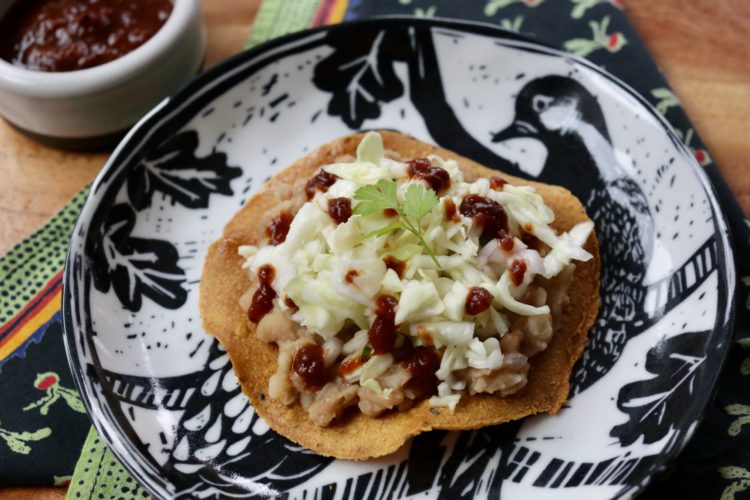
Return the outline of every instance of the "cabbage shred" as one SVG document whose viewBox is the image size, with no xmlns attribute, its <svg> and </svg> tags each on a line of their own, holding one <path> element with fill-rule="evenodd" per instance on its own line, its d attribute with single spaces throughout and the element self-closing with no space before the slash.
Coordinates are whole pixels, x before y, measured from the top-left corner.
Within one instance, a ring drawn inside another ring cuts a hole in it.
<svg viewBox="0 0 750 500">
<path fill-rule="evenodd" d="M 408 177 L 407 164 L 385 157 L 381 135 L 371 131 L 360 141 L 355 162 L 327 164 L 323 169 L 339 178 L 325 193 L 319 192 L 295 214 L 285 241 L 277 246 L 240 247 L 240 254 L 246 259 L 245 266 L 254 275 L 266 263 L 278 270 L 272 285 L 279 298 L 290 297 L 297 309 L 293 310 L 282 299 L 276 299 L 276 305 L 298 323 L 325 339 L 333 338 L 346 327 L 354 325 L 360 330 L 357 347 L 362 349 L 363 335 L 375 319 L 375 300 L 379 294 L 391 294 L 398 299 L 395 321 L 399 333 L 409 337 L 414 346 L 424 345 L 425 337 L 419 333 L 429 332 L 430 341 L 441 353 L 438 394 L 430 399 L 431 404 L 454 409 L 465 389 L 452 373 L 466 368 L 499 369 L 503 359 L 499 341 L 507 332 L 511 317 L 547 314 L 550 307 L 530 305 L 521 300 L 536 275 L 552 279 L 575 261 L 587 261 L 593 257 L 583 247 L 593 229 L 592 221 L 581 223 L 561 235 L 550 226 L 555 215 L 533 187 L 504 184 L 501 189 L 492 189 L 487 178 L 465 183 L 456 161 L 432 155 L 427 159 L 450 174 L 450 187 L 437 195 L 421 180 Z M 464 197 L 473 193 L 499 203 L 507 214 L 513 250 L 505 251 L 497 239 L 481 241 L 482 228 L 471 218 L 458 214 L 446 217 L 446 198 L 458 207 Z M 419 217 L 406 218 L 407 224 L 386 215 L 380 206 L 372 210 L 373 192 L 388 189 L 401 208 L 421 190 Z M 394 361 L 391 355 L 375 355 L 354 376 L 362 386 L 377 392 L 381 390 L 376 380 Z M 470 287 L 482 287 L 493 295 L 490 308 L 474 316 L 464 311 Z M 328 199 L 353 198 L 354 214 L 345 222 L 337 225 L 328 215 Z M 550 248 L 544 256 L 521 241 L 519 234 L 529 232 Z M 523 261 L 526 270 L 519 285 L 514 283 L 509 270 L 515 261 Z M 386 266 L 383 259 L 390 256 L 406 263 L 402 276 Z M 346 279 L 351 270 L 357 271 L 354 279 Z"/>
</svg>

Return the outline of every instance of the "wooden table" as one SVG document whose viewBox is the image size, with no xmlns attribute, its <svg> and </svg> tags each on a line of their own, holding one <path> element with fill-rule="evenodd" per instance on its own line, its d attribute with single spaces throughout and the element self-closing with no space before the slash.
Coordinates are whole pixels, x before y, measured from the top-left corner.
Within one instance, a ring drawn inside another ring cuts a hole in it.
<svg viewBox="0 0 750 500">
<path fill-rule="evenodd" d="M 626 8 L 643 39 L 670 82 L 746 213 L 750 214 L 750 78 L 750 1 L 744 0 L 624 0 Z M 80 154 L 57 151 L 34 143 L 0 121 L 0 254 L 5 253 L 63 206 L 75 193 L 92 180 L 107 158 L 107 154 Z M 211 65 L 240 50 L 249 32 L 261 0 L 206 0 L 203 5 L 209 40 L 207 64 Z M 64 498 L 64 490 L 52 488 L 0 490 L 1 499 Z"/>
</svg>

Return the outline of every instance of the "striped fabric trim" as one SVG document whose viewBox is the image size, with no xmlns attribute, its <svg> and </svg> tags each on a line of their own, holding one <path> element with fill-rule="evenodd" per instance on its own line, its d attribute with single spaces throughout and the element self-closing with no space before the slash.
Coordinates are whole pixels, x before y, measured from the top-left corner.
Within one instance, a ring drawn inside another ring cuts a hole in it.
<svg viewBox="0 0 750 500">
<path fill-rule="evenodd" d="M 32 300 L 27 303 L 25 307 L 14 316 L 10 320 L 0 327 L 0 364 L 20 347 L 36 332 L 50 320 L 54 315 L 60 311 L 62 288 L 62 270 L 56 274 Z"/>
<path fill-rule="evenodd" d="M 323 0 L 313 19 L 312 26 L 321 26 L 338 23 L 343 20 L 350 2 L 347 0 Z"/>
</svg>

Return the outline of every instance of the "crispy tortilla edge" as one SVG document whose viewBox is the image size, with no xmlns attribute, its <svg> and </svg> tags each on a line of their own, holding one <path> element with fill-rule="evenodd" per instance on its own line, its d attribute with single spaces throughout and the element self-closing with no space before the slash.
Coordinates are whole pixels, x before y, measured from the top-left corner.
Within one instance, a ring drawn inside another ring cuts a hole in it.
<svg viewBox="0 0 750 500">
<path fill-rule="evenodd" d="M 570 302 L 559 319 L 560 327 L 547 349 L 530 360 L 529 384 L 518 393 L 505 398 L 490 395 L 464 396 L 455 413 L 429 407 L 426 401 L 405 412 L 395 412 L 373 419 L 353 410 L 327 428 L 320 428 L 311 422 L 305 410 L 298 404 L 288 407 L 267 397 L 268 380 L 276 369 L 277 347 L 258 340 L 238 303 L 239 297 L 251 286 L 247 273 L 240 268 L 243 260 L 236 252 L 240 245 L 255 244 L 263 239 L 263 227 L 258 227 L 257 220 L 266 220 L 283 199 L 281 195 L 298 179 L 310 178 L 319 167 L 342 155 L 353 154 L 363 134 L 356 134 L 332 141 L 297 161 L 271 178 L 228 223 L 221 238 L 212 244 L 206 257 L 200 288 L 200 308 L 205 330 L 216 337 L 228 352 L 243 390 L 260 416 L 279 434 L 322 455 L 358 460 L 373 458 L 394 452 L 411 437 L 431 429 L 472 429 L 506 422 L 541 412 L 557 413 L 567 399 L 572 368 L 584 349 L 588 333 L 596 318 L 599 306 L 599 265 L 598 243 L 593 233 L 585 247 L 595 258 L 585 263 L 577 263 L 573 283 L 569 292 Z M 512 184 L 533 185 L 557 215 L 553 226 L 559 230 L 567 230 L 577 223 L 588 219 L 579 200 L 564 188 L 523 180 L 483 166 L 451 152 L 398 133 L 382 131 L 385 147 L 408 159 L 433 154 L 455 159 L 468 179 L 499 175 Z"/>
</svg>

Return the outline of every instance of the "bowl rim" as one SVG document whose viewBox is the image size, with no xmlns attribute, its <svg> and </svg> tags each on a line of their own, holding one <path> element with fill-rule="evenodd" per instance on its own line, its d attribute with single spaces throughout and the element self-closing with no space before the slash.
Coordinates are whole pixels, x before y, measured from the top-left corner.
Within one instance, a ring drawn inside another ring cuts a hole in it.
<svg viewBox="0 0 750 500">
<path fill-rule="evenodd" d="M 57 72 L 38 71 L 16 66 L 0 58 L 0 89 L 21 95 L 44 98 L 65 98 L 93 93 L 132 79 L 145 68 L 159 59 L 168 55 L 170 48 L 177 44 L 185 31 L 189 28 L 196 11 L 200 11 L 201 6 L 199 0 L 172 0 L 173 8 L 166 21 L 156 33 L 145 42 L 128 53 L 111 61 L 89 68 L 71 71 Z"/>
<path fill-rule="evenodd" d="M 135 124 L 120 142 L 94 180 L 78 219 L 67 251 L 62 278 L 63 282 L 62 315 L 65 351 L 75 384 L 94 426 L 111 452 L 121 460 L 124 468 L 151 494 L 164 496 L 169 493 L 167 486 L 170 478 L 160 478 L 161 483 L 155 482 L 149 477 L 153 470 L 144 469 L 142 465 L 127 459 L 135 450 L 132 438 L 117 423 L 103 417 L 100 402 L 93 394 L 81 362 L 80 350 L 86 348 L 77 344 L 73 295 L 75 244 L 81 241 L 83 227 L 87 226 L 99 204 L 101 196 L 129 169 L 117 166 L 129 162 L 132 154 L 143 146 L 158 128 L 174 118 L 174 109 L 210 90 L 215 82 L 255 58 L 272 53 L 274 49 L 290 44 L 314 35 L 324 36 L 328 31 L 345 30 L 367 25 L 385 25 L 405 23 L 421 24 L 433 28 L 463 30 L 479 36 L 497 36 L 501 34 L 504 39 L 527 45 L 538 52 L 561 56 L 594 72 L 629 95 L 651 115 L 672 141 L 677 151 L 687 159 L 709 199 L 715 216 L 716 232 L 722 253 L 721 259 L 726 267 L 726 279 L 719 282 L 725 288 L 726 294 L 723 310 L 718 312 L 715 327 L 724 333 L 717 350 L 719 371 L 707 375 L 708 381 L 706 394 L 695 412 L 696 420 L 676 445 L 664 449 L 661 455 L 644 474 L 644 480 L 638 484 L 624 486 L 614 494 L 616 498 L 633 498 L 642 492 L 653 480 L 657 472 L 678 455 L 692 439 L 718 389 L 719 377 L 729 354 L 737 307 L 737 301 L 733 290 L 736 283 L 735 254 L 732 244 L 733 239 L 724 207 L 720 205 L 716 186 L 676 134 L 674 128 L 656 108 L 633 87 L 607 70 L 584 58 L 562 50 L 547 43 L 483 22 L 436 17 L 425 18 L 403 15 L 388 15 L 375 18 L 353 20 L 331 25 L 318 26 L 279 36 L 229 57 L 195 77 L 170 99 L 161 102 Z M 96 373 L 101 377 L 101 366 Z"/>
</svg>

